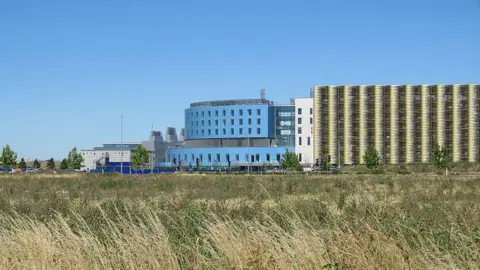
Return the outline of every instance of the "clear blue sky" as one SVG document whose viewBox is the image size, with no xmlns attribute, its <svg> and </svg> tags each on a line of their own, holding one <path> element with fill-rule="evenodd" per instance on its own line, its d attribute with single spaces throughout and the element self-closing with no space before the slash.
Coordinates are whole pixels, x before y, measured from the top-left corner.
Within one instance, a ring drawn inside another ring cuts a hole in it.
<svg viewBox="0 0 480 270">
<path fill-rule="evenodd" d="M 286 104 L 291 96 L 308 96 L 310 87 L 316 84 L 397 84 L 480 83 L 480 0 L 419 0 L 269 1 L 226 1 L 105 1 L 44 1 L 0 0 L 0 146 L 10 144 L 23 158 L 63 158 L 73 146 L 83 149 L 91 148 L 105 142 L 120 140 L 120 112 L 124 113 L 124 141 L 139 141 L 148 137 L 151 125 L 164 131 L 167 126 L 183 127 L 184 111 L 190 102 L 219 99 L 258 97 L 260 87 L 267 88 L 267 98 Z"/>
</svg>

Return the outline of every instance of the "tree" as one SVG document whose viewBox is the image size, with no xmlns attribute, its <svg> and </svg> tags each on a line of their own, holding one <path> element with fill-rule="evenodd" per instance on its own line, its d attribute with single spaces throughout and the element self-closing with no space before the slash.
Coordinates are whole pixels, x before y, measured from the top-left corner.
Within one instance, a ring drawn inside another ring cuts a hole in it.
<svg viewBox="0 0 480 270">
<path fill-rule="evenodd" d="M 363 157 L 365 163 L 367 168 L 372 169 L 370 170 L 375 170 L 378 166 L 380 164 L 380 160 L 381 158 L 378 152 L 374 147 L 370 146 L 367 151 Z"/>
<path fill-rule="evenodd" d="M 64 169 L 62 170 L 68 169 L 69 166 L 68 161 L 65 157 L 61 162 L 60 165 L 60 169 Z"/>
<path fill-rule="evenodd" d="M 80 169 L 84 160 L 80 153 L 77 153 L 77 149 L 76 147 L 72 147 L 74 148 L 69 152 L 67 161 L 68 167 L 75 169 Z"/>
<path fill-rule="evenodd" d="M 445 169 L 445 175 L 449 175 L 448 174 L 449 154 L 447 149 L 443 147 L 442 147 L 437 143 L 432 153 L 432 162 L 437 169 L 441 170 Z"/>
<path fill-rule="evenodd" d="M 10 147 L 8 144 L 4 147 L 3 147 L 1 156 L 0 157 L 0 163 L 2 163 L 3 168 L 6 169 L 12 168 L 15 167 L 16 163 L 17 155 Z"/>
<path fill-rule="evenodd" d="M 301 165 L 299 160 L 297 156 L 294 152 L 290 152 L 287 148 L 286 151 L 282 158 L 281 163 L 282 167 L 285 169 L 297 171 L 303 171 L 303 167 Z"/>
<path fill-rule="evenodd" d="M 56 166 L 53 158 L 52 158 L 48 160 L 46 167 L 49 169 L 55 169 Z"/>
<path fill-rule="evenodd" d="M 21 159 L 18 165 L 18 168 L 23 169 L 25 169 L 27 166 L 25 161 L 24 158 L 21 158 Z"/>
<path fill-rule="evenodd" d="M 40 162 L 36 159 L 35 159 L 33 164 L 33 168 L 37 169 L 41 167 L 41 166 Z"/>
<path fill-rule="evenodd" d="M 143 165 L 149 162 L 149 152 L 142 146 L 144 145 L 139 145 L 139 146 L 135 152 L 133 153 L 131 158 L 132 160 L 133 167 L 136 169 L 141 168 L 139 169 L 143 169 Z"/>
</svg>

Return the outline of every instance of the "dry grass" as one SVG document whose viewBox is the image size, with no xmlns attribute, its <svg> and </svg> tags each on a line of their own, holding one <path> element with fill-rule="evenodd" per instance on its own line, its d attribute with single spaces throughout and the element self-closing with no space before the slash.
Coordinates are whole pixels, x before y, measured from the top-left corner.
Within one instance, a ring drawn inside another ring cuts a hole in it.
<svg viewBox="0 0 480 270">
<path fill-rule="evenodd" d="M 0 269 L 322 269 L 480 269 L 480 178 L 455 176 L 448 179 L 440 176 L 422 175 L 289 176 L 198 176 L 165 175 L 124 177 L 110 176 L 56 177 L 16 176 L 0 176 Z"/>
</svg>

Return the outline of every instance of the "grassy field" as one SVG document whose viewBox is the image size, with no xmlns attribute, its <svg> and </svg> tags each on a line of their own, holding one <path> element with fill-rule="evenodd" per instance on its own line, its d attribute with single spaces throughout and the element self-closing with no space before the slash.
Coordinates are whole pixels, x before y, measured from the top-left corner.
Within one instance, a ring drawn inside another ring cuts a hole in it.
<svg viewBox="0 0 480 270">
<path fill-rule="evenodd" d="M 0 175 L 0 269 L 273 269 L 480 269 L 480 177 L 423 175 L 401 175 L 251 176 L 178 175 L 136 176 L 33 175 L 25 176 Z"/>
</svg>

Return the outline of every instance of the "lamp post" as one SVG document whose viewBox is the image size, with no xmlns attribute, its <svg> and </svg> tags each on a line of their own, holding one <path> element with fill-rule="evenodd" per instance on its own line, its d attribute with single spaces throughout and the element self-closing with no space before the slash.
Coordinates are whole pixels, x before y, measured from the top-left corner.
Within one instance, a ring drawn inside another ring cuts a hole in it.
<svg viewBox="0 0 480 270">
<path fill-rule="evenodd" d="M 121 168 L 120 172 L 122 176 L 123 172 L 123 117 L 124 117 L 122 112 L 121 115 L 121 145 L 120 143 L 121 149 L 121 156 L 120 158 Z"/>
</svg>

